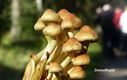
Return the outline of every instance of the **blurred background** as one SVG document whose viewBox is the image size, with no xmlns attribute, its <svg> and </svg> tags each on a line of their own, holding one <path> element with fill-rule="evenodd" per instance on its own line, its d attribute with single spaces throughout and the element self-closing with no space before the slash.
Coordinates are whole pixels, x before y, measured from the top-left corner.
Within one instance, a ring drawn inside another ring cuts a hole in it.
<svg viewBox="0 0 127 80">
<path fill-rule="evenodd" d="M 124 9 L 127 4 L 127 0 L 0 0 L 0 80 L 21 80 L 23 75 L 24 70 L 29 60 L 29 56 L 33 53 L 36 54 L 44 48 L 46 44 L 46 41 L 42 34 L 42 33 L 34 31 L 33 27 L 37 20 L 47 8 L 50 8 L 56 11 L 60 11 L 59 10 L 64 8 L 75 14 L 82 19 L 83 23 L 89 25 L 96 30 L 96 31 L 99 35 L 99 42 L 90 44 L 88 51 L 88 55 L 89 54 L 91 58 L 91 63 L 87 66 L 83 68 L 86 70 L 87 76 L 84 80 L 127 80 L 127 58 L 126 54 L 127 49 L 123 49 L 126 47 L 126 39 L 127 37 L 126 32 L 122 31 L 122 26 L 122 25 L 119 26 L 121 15 L 124 13 L 125 9 Z M 94 72 L 95 69 L 114 69 L 117 71 L 113 72 Z M 116 8 L 119 8 L 120 13 L 115 13 Z M 127 29 L 127 28 L 124 28 L 123 30 Z M 127 16 L 126 19 L 127 21 Z M 104 27 L 107 26 L 106 28 Z"/>
</svg>

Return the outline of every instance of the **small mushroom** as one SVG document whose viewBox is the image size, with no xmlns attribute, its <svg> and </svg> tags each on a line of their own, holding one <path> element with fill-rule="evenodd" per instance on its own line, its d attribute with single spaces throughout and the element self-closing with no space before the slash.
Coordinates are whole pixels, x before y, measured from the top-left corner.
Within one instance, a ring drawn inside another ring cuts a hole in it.
<svg viewBox="0 0 127 80">
<path fill-rule="evenodd" d="M 81 55 L 80 55 L 76 57 L 72 60 L 72 63 L 75 65 L 85 65 L 90 63 L 90 56 L 89 58 L 88 54 L 83 54 Z"/>
<path fill-rule="evenodd" d="M 46 35 L 53 37 L 55 37 L 61 34 L 62 30 L 60 26 L 61 25 L 59 25 L 55 23 L 50 23 L 45 29 L 44 27 L 43 33 Z"/>
<path fill-rule="evenodd" d="M 74 28 L 78 28 L 81 27 L 82 23 L 81 19 L 77 17 L 77 16 L 72 13 L 71 13 L 67 10 L 65 9 L 63 9 L 58 12 L 58 13 L 63 20 L 61 24 L 62 27 L 65 28 L 63 27 L 67 28 L 65 27 L 69 28 L 73 25 Z"/>
<path fill-rule="evenodd" d="M 74 26 L 74 28 L 80 28 L 82 26 L 82 22 L 80 18 L 78 18 L 75 14 L 71 13 L 67 15 L 65 19 L 71 20 Z"/>
<path fill-rule="evenodd" d="M 49 68 L 49 72 L 53 73 L 60 72 L 63 70 L 63 67 L 59 64 L 56 62 L 54 62 L 50 64 Z"/>
<path fill-rule="evenodd" d="M 66 19 L 62 21 L 61 25 L 62 29 L 73 29 L 74 27 L 74 25 L 71 20 Z"/>
<path fill-rule="evenodd" d="M 75 53 L 79 53 L 80 52 L 82 48 L 82 44 L 79 42 L 77 42 L 79 41 L 74 38 L 71 38 L 63 45 L 62 52 L 69 54 L 68 55 L 65 60 L 61 63 L 62 67 L 65 68 L 71 61 L 71 60 L 73 57 Z"/>
<path fill-rule="evenodd" d="M 72 37 L 72 38 L 69 39 L 63 46 L 62 51 L 66 53 L 68 52 L 79 51 L 82 49 L 82 44 L 76 39 Z"/>
<path fill-rule="evenodd" d="M 34 26 L 34 30 L 36 31 L 40 31 L 44 29 L 46 26 L 43 22 L 39 19 Z"/>
<path fill-rule="evenodd" d="M 73 79 L 81 79 L 85 77 L 86 75 L 86 74 L 80 66 L 75 66 L 71 68 L 68 72 L 70 78 Z"/>
<path fill-rule="evenodd" d="M 60 75 L 59 74 L 63 69 L 63 67 L 59 64 L 56 62 L 54 62 L 50 64 L 49 67 L 49 73 L 47 77 L 45 78 L 48 80 L 49 80 L 53 77 L 52 76 L 56 75 L 56 79 L 60 80 Z"/>
<path fill-rule="evenodd" d="M 72 13 L 68 13 L 64 19 L 63 20 L 61 24 L 62 29 L 67 29 L 65 28 L 69 29 L 67 28 L 71 29 L 70 28 L 72 29 L 73 27 L 73 29 L 81 27 L 82 23 L 82 22 L 77 16 Z"/>
<path fill-rule="evenodd" d="M 66 9 L 61 9 L 58 13 L 59 16 L 63 19 L 65 19 L 66 15 L 68 15 L 70 12 Z"/>
<path fill-rule="evenodd" d="M 51 22 L 60 23 L 61 22 L 61 18 L 60 17 L 56 12 L 51 9 L 46 9 L 44 13 L 43 14 L 40 19 L 44 22 L 47 23 Z"/>
<path fill-rule="evenodd" d="M 79 41 L 82 42 L 93 42 L 97 40 L 98 39 L 98 35 L 97 34 L 93 29 L 86 25 L 85 25 L 80 29 L 79 33 L 78 31 L 74 37 Z"/>
</svg>

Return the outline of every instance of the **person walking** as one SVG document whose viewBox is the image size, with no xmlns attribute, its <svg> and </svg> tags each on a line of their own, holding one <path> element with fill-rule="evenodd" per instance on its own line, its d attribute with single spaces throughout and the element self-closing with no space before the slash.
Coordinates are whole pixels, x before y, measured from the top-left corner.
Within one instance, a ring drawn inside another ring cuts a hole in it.
<svg viewBox="0 0 127 80">
<path fill-rule="evenodd" d="M 121 32 L 120 28 L 121 29 L 119 22 L 120 22 L 120 18 L 122 13 L 122 9 L 120 7 L 116 7 L 114 10 L 114 15 L 113 22 L 115 26 L 114 25 L 116 32 L 116 36 L 115 34 L 116 39 L 116 41 L 115 39 L 116 44 L 113 50 L 116 56 L 120 56 L 121 55 L 120 44 Z"/>
<path fill-rule="evenodd" d="M 124 11 L 121 15 L 120 20 L 121 34 L 122 34 L 121 37 L 121 41 L 120 44 L 121 42 L 120 47 L 123 53 L 123 55 L 127 55 L 127 7 L 126 5 Z"/>
<path fill-rule="evenodd" d="M 114 57 L 113 48 L 114 48 L 116 44 L 115 39 L 117 39 L 113 36 L 117 34 L 116 33 L 115 28 L 113 23 L 114 13 L 112 10 L 112 9 L 111 5 L 107 4 L 106 4 L 102 7 L 102 11 L 99 17 L 98 25 L 99 24 L 101 26 L 102 30 L 102 39 L 103 51 L 104 57 L 111 59 L 115 58 Z"/>
</svg>

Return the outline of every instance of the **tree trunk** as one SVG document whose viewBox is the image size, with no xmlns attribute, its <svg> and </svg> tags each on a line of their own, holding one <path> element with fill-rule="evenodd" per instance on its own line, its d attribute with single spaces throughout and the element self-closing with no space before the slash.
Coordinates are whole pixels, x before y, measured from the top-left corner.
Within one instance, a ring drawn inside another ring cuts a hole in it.
<svg viewBox="0 0 127 80">
<path fill-rule="evenodd" d="M 42 12 L 43 10 L 43 0 L 35 0 L 38 12 Z"/>
<path fill-rule="evenodd" d="M 10 37 L 11 37 L 13 41 L 15 41 L 19 40 L 21 33 L 21 25 L 19 23 L 20 12 L 19 9 L 19 0 L 12 0 L 11 7 L 11 19 L 12 23 L 10 31 Z"/>
</svg>

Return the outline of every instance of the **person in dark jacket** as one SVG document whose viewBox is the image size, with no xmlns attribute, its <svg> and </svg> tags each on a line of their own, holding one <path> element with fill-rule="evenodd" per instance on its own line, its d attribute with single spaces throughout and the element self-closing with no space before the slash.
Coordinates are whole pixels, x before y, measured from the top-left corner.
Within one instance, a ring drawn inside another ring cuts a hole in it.
<svg viewBox="0 0 127 80">
<path fill-rule="evenodd" d="M 102 29 L 102 36 L 103 50 L 104 56 L 108 58 L 113 59 L 114 57 L 113 49 L 116 45 L 116 43 L 115 39 L 116 39 L 115 37 L 116 33 L 115 28 L 113 23 L 114 13 L 112 10 L 111 6 L 109 4 L 105 4 L 102 8 L 102 12 L 99 17 L 98 20 L 99 18 L 98 25 L 99 23 Z"/>
</svg>

